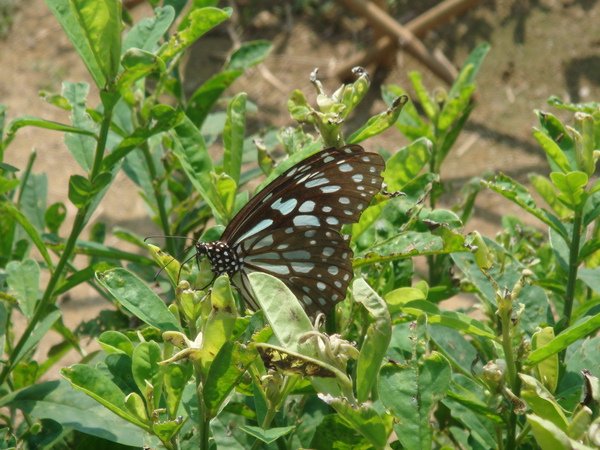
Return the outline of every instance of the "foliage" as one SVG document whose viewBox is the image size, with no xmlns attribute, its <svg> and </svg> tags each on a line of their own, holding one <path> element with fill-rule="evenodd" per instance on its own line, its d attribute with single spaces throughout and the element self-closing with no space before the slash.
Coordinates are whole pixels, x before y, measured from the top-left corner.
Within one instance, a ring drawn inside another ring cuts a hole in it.
<svg viewBox="0 0 600 450">
<path fill-rule="evenodd" d="M 318 95 L 315 107 L 299 89 L 292 93 L 287 105 L 299 127 L 269 132 L 253 146 L 245 123 L 252 102 L 245 93 L 226 97 L 231 82 L 266 57 L 271 46 L 264 41 L 247 42 L 233 52 L 224 67 L 187 96 L 178 75 L 184 51 L 232 13 L 198 1 L 185 11 L 166 2 L 150 17 L 131 25 L 122 38 L 122 12 L 118 0 L 47 0 L 50 7 L 86 65 L 100 93 L 101 105 L 87 107 L 88 85 L 64 82 L 62 94 L 46 94 L 48 102 L 71 113 L 72 123 L 64 124 L 27 116 L 6 123 L 6 110 L 0 109 L 0 338 L 4 352 L 0 374 L 3 442 L 9 447 L 44 448 L 162 447 L 167 448 L 591 448 L 599 446 L 599 288 L 598 183 L 593 177 L 600 144 L 600 114 L 596 104 L 570 105 L 553 98 L 552 104 L 574 112 L 574 126 L 568 127 L 551 114 L 539 112 L 540 128 L 533 134 L 548 157 L 550 175 L 532 175 L 531 185 L 548 206 L 540 207 L 527 188 L 501 173 L 481 183 L 522 208 L 547 228 L 547 234 L 506 217 L 496 240 L 462 232 L 477 191 L 455 211 L 438 208 L 441 168 L 473 108 L 474 77 L 488 50 L 485 45 L 474 50 L 448 93 L 427 94 L 417 73 L 410 75 L 425 119 L 397 85 L 383 89 L 389 108 L 350 131 L 345 121 L 360 103 L 370 84 L 367 74 L 359 70 L 355 81 L 327 95 L 314 72 L 310 78 Z M 409 145 L 386 153 L 385 183 L 390 193 L 379 194 L 357 222 L 350 227 L 356 277 L 347 296 L 324 326 L 322 317 L 311 320 L 284 283 L 264 273 L 253 273 L 249 279 L 262 310 L 246 315 L 227 275 L 214 279 L 205 259 L 197 265 L 178 260 L 185 246 L 173 234 L 212 242 L 249 197 L 243 186 L 263 171 L 267 182 L 323 146 L 362 142 L 394 126 L 411 139 Z M 23 170 L 2 162 L 16 133 L 23 127 L 39 127 L 65 133 L 65 144 L 85 175 L 71 175 L 68 198 L 78 211 L 66 233 L 66 204 L 46 205 L 47 175 L 34 173 L 35 152 Z M 132 230 L 112 230 L 116 237 L 143 250 L 143 254 L 106 246 L 104 224 L 94 223 L 86 240 L 83 231 L 120 169 L 135 182 L 166 239 L 164 249 L 148 244 Z M 98 318 L 72 330 L 65 325 L 55 300 L 83 282 L 92 286 L 112 304 Z M 439 301 L 458 292 L 474 294 L 478 301 L 470 310 L 447 310 Z M 61 369 L 61 380 L 41 381 L 72 348 L 81 355 L 79 363 Z M 51 330 L 62 338 L 40 362 L 31 357 Z M 418 280 L 413 257 L 429 257 L 430 278 Z M 85 355 L 82 340 L 95 337 L 102 350 Z M 213 160 L 207 146 L 220 137 L 223 155 Z M 276 165 L 271 150 L 282 147 L 288 157 Z M 154 267 L 164 268 L 162 278 L 151 288 Z M 14 327 L 16 315 L 24 316 L 25 330 Z M 459 276 L 441 277 L 451 266 Z M 254 160 L 260 169 L 245 169 Z M 301 125 L 314 127 L 314 136 Z"/>
</svg>

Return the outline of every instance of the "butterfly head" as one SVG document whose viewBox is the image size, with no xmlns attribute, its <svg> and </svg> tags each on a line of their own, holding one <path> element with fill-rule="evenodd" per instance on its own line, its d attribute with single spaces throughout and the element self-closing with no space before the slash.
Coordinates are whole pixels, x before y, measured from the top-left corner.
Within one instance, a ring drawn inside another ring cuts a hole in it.
<svg viewBox="0 0 600 450">
<path fill-rule="evenodd" d="M 212 268 L 213 273 L 219 275 L 227 273 L 231 277 L 242 268 L 242 263 L 236 252 L 226 243 L 219 241 L 209 243 L 199 242 L 195 243 L 196 251 L 196 261 L 199 262 L 200 258 L 204 256 L 207 256 Z"/>
</svg>

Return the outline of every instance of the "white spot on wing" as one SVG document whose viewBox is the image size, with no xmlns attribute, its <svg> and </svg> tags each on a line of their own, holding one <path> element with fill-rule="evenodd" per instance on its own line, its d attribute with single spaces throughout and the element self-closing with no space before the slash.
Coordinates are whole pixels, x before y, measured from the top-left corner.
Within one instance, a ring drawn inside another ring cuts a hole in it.
<svg viewBox="0 0 600 450">
<path fill-rule="evenodd" d="M 352 180 L 357 183 L 361 182 L 363 179 L 364 178 L 362 174 L 356 174 L 352 175 Z"/>
<path fill-rule="evenodd" d="M 305 183 L 305 187 L 307 188 L 311 188 L 323 185 L 328 183 L 330 181 L 326 178 L 319 178 L 308 181 L 309 182 Z"/>
<path fill-rule="evenodd" d="M 349 172 L 353 170 L 353 167 L 348 163 L 344 163 L 339 166 L 339 170 L 342 172 Z"/>
<path fill-rule="evenodd" d="M 341 197 L 338 199 L 339 203 L 344 204 L 350 204 L 350 199 L 347 197 Z"/>
<path fill-rule="evenodd" d="M 308 213 L 313 211 L 315 206 L 315 202 L 310 200 L 307 200 L 302 203 L 299 208 L 298 211 L 302 213 Z"/>
<path fill-rule="evenodd" d="M 320 226 L 320 223 L 317 217 L 313 215 L 298 215 L 293 218 L 293 224 L 296 226 Z"/>
<path fill-rule="evenodd" d="M 271 206 L 271 208 L 279 211 L 282 215 L 286 215 L 293 211 L 298 202 L 297 201 L 296 199 L 292 198 L 282 202 L 281 199 L 277 199 Z"/>
<path fill-rule="evenodd" d="M 293 271 L 297 273 L 308 273 L 313 270 L 315 266 L 314 263 L 309 262 L 305 262 L 295 261 L 290 263 L 290 265 Z"/>
<path fill-rule="evenodd" d="M 248 231 L 241 236 L 236 240 L 236 243 L 243 241 L 249 237 L 254 235 L 265 229 L 274 223 L 272 219 L 264 219 L 258 223 Z"/>
<path fill-rule="evenodd" d="M 320 188 L 321 192 L 326 193 L 331 193 L 339 191 L 341 188 L 341 186 L 337 185 L 329 185 L 331 186 L 327 186 Z"/>
</svg>

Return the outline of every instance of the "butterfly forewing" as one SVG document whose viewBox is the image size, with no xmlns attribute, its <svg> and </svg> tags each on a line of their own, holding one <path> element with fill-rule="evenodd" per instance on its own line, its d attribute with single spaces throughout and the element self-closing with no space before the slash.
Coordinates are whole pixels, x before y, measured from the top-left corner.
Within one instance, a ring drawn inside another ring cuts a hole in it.
<svg viewBox="0 0 600 450">
<path fill-rule="evenodd" d="M 308 313 L 327 312 L 338 302 L 344 299 L 352 274 L 351 251 L 346 238 L 340 234 L 342 225 L 356 222 L 375 194 L 381 189 L 384 161 L 379 155 L 366 152 L 358 144 L 339 148 L 324 149 L 287 170 L 257 194 L 242 208 L 227 227 L 218 243 L 197 244 L 198 254 L 207 253 L 216 274 L 229 273 L 251 307 L 257 310 L 247 275 L 255 271 L 268 273 L 282 280 L 302 303 Z"/>
<path fill-rule="evenodd" d="M 239 212 L 224 232 L 221 239 L 234 245 L 266 229 L 306 226 L 325 227 L 340 229 L 343 224 L 356 222 L 375 194 L 380 190 L 382 182 L 381 172 L 384 168 L 383 159 L 377 154 L 365 152 L 363 148 L 357 145 L 350 145 L 340 149 L 329 148 L 315 154 L 289 169 L 261 191 Z"/>
</svg>

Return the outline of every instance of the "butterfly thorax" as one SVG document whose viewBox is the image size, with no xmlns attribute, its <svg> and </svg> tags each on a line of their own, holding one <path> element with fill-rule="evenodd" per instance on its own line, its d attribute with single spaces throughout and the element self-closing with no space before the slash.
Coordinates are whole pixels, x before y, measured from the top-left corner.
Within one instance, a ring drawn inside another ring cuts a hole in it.
<svg viewBox="0 0 600 450">
<path fill-rule="evenodd" d="M 220 275 L 227 273 L 231 277 L 242 268 L 242 261 L 238 256 L 236 252 L 231 249 L 227 243 L 219 241 L 208 243 L 199 242 L 195 244 L 197 252 L 196 257 L 198 260 L 203 254 L 207 256 L 211 265 L 213 273 Z"/>
</svg>

